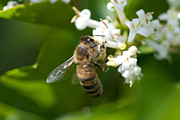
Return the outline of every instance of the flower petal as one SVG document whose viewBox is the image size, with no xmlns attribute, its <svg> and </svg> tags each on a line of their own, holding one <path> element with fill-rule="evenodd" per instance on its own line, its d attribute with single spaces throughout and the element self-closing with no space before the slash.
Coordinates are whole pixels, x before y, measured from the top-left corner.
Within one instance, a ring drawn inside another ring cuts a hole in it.
<svg viewBox="0 0 180 120">
<path fill-rule="evenodd" d="M 137 30 L 137 34 L 138 33 L 146 37 L 150 36 L 149 35 L 146 29 L 142 27 L 141 27 Z"/>
<path fill-rule="evenodd" d="M 136 32 L 132 31 L 130 31 L 128 38 L 128 42 L 132 42 L 134 39 L 136 35 Z"/>
<path fill-rule="evenodd" d="M 110 11 L 114 11 L 115 9 L 114 10 L 114 6 L 110 1 L 107 5 L 107 9 Z"/>
</svg>

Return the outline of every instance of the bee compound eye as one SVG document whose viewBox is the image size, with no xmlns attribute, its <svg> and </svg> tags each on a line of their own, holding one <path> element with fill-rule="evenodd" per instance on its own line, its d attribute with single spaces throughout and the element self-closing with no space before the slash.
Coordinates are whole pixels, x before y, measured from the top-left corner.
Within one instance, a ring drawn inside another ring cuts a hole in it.
<svg viewBox="0 0 180 120">
<path fill-rule="evenodd" d="M 86 42 L 90 43 L 88 42 L 93 42 L 94 40 L 90 38 L 88 38 L 87 37 Z"/>
<path fill-rule="evenodd" d="M 89 43 L 90 42 L 90 38 L 88 38 L 85 40 Z"/>
</svg>

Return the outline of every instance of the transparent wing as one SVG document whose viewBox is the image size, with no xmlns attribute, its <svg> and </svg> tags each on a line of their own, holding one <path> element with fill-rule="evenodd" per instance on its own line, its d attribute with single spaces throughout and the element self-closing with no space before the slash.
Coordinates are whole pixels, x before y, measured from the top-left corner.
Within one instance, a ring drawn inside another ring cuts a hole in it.
<svg viewBox="0 0 180 120">
<path fill-rule="evenodd" d="M 74 54 L 73 56 L 59 66 L 52 71 L 49 75 L 46 81 L 47 83 L 51 83 L 62 79 L 65 73 L 72 64 L 74 61 Z"/>
<path fill-rule="evenodd" d="M 76 72 L 75 71 L 72 77 L 72 82 L 70 83 L 75 84 L 79 84 L 80 82 Z"/>
</svg>

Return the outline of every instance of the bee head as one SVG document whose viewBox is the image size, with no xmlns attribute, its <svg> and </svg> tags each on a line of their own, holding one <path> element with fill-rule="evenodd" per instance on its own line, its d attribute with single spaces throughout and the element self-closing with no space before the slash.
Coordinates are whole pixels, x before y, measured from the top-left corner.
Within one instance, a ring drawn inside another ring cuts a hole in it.
<svg viewBox="0 0 180 120">
<path fill-rule="evenodd" d="M 91 45 L 95 43 L 95 41 L 93 37 L 89 36 L 82 36 L 80 40 L 80 43 L 86 44 L 87 46 L 87 44 Z"/>
</svg>

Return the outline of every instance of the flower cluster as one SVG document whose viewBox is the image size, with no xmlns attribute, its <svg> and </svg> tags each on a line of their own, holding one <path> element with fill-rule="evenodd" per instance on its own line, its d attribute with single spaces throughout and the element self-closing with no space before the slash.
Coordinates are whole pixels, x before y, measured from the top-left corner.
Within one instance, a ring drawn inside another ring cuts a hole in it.
<svg viewBox="0 0 180 120">
<path fill-rule="evenodd" d="M 109 21 L 108 19 L 100 19 L 100 21 L 95 20 L 91 19 L 91 13 L 89 9 L 85 9 L 80 12 L 74 6 L 73 9 L 76 14 L 73 18 L 71 22 L 74 22 L 77 29 L 82 30 L 88 27 L 93 28 L 92 34 L 96 40 L 100 43 L 105 43 L 106 47 L 117 49 L 114 55 L 109 55 L 107 65 L 115 67 L 119 66 L 118 68 L 118 72 L 121 73 L 124 78 L 126 83 L 130 84 L 130 87 L 137 80 L 141 79 L 143 75 L 141 72 L 141 68 L 137 64 L 137 60 L 138 46 L 145 44 L 154 49 L 155 53 L 155 57 L 160 60 L 163 59 L 169 59 L 169 52 L 172 48 L 176 46 L 180 46 L 180 32 L 179 23 L 180 13 L 176 11 L 172 8 L 166 13 L 160 15 L 159 19 L 153 20 L 152 14 L 155 12 L 150 12 L 146 13 L 141 9 L 136 12 L 138 18 L 132 19 L 131 21 L 126 18 L 124 11 L 124 7 L 128 4 L 127 0 L 111 0 L 107 5 L 107 9 L 110 11 L 116 11 L 119 20 L 113 20 Z M 166 25 L 161 24 L 159 20 L 168 20 Z M 135 46 L 137 42 L 142 44 Z M 116 21 L 116 24 L 112 22 L 112 21 Z M 119 28 L 120 25 L 123 29 Z M 118 23 L 117 25 L 117 21 L 119 21 Z"/>
<path fill-rule="evenodd" d="M 180 12 L 177 11 L 173 8 L 170 9 L 166 12 L 168 13 L 163 13 L 159 16 L 159 20 L 166 21 L 167 21 L 166 25 L 160 25 L 160 23 L 158 22 L 156 22 L 156 26 L 163 26 L 158 30 L 158 28 L 156 32 L 157 33 L 152 34 L 151 37 L 151 38 L 146 39 L 147 44 L 153 48 L 156 51 L 155 56 L 156 58 L 160 60 L 165 59 L 171 60 L 169 54 L 174 51 L 176 47 L 180 47 L 180 38 L 179 40 L 180 34 L 179 20 L 180 18 Z"/>
<path fill-rule="evenodd" d="M 143 74 L 141 73 L 141 69 L 138 65 L 137 67 L 137 61 L 136 57 L 137 49 L 135 46 L 131 46 L 127 51 L 123 51 L 122 55 L 118 56 L 114 58 L 108 58 L 109 62 L 108 60 L 107 65 L 112 66 L 114 67 L 119 66 L 118 70 L 122 75 L 125 79 L 126 84 L 127 83 L 130 83 L 130 88 L 136 79 L 139 80 L 142 78 Z"/>
</svg>

